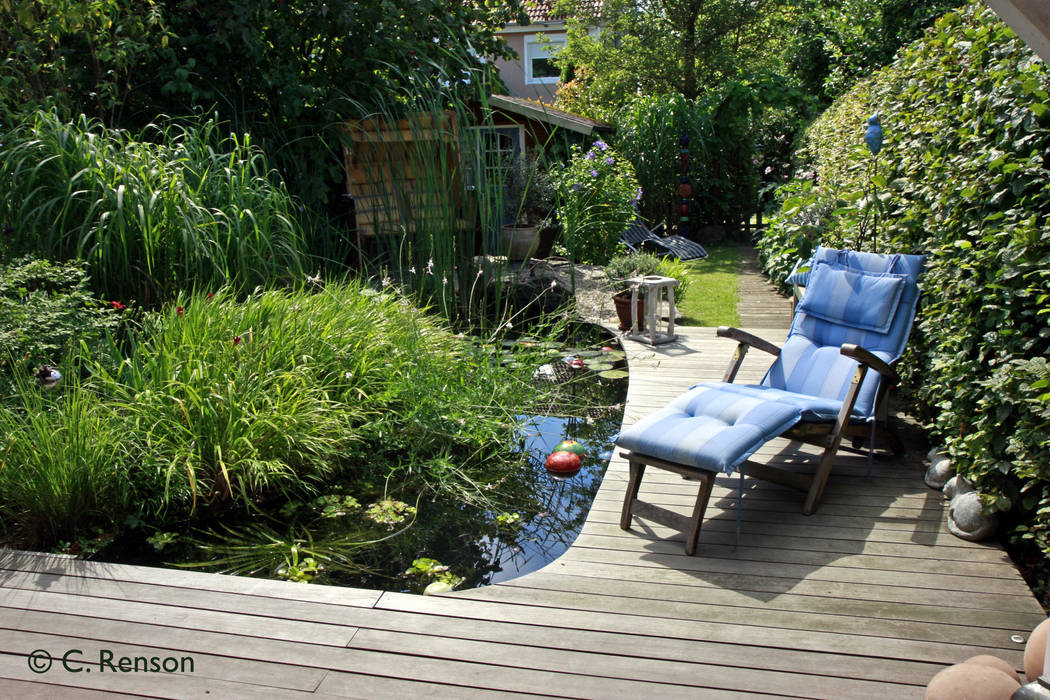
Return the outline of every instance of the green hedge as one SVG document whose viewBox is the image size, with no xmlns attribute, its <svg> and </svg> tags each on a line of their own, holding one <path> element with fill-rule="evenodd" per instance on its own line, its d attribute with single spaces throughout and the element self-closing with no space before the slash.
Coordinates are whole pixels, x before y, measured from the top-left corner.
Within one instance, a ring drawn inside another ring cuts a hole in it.
<svg viewBox="0 0 1050 700">
<path fill-rule="evenodd" d="M 903 367 L 910 394 L 935 441 L 945 444 L 960 472 L 977 483 L 992 511 L 1008 511 L 1021 521 L 1016 532 L 1050 554 L 1050 298 L 1050 71 L 990 9 L 975 1 L 941 18 L 924 38 L 902 51 L 895 62 L 838 100 L 808 131 L 800 176 L 781 190 L 784 205 L 759 246 L 769 276 L 781 280 L 796 257 L 817 243 L 872 249 L 872 221 L 878 215 L 877 250 L 928 254 L 919 319 Z M 866 116 L 880 110 L 887 138 L 876 173 L 862 139 Z"/>
</svg>

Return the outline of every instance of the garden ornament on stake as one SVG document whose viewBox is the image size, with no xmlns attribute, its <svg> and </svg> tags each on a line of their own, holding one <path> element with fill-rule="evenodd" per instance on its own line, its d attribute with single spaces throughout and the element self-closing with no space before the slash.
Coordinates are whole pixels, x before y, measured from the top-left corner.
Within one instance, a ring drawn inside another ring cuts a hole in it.
<svg viewBox="0 0 1050 700">
<path fill-rule="evenodd" d="M 868 190 L 866 200 L 866 207 L 874 206 L 872 228 L 872 234 L 873 252 L 877 252 L 877 232 L 878 210 L 879 203 L 874 190 L 878 173 L 878 155 L 882 147 L 884 135 L 880 120 L 879 112 L 875 112 L 867 121 L 867 127 L 864 135 L 864 139 L 873 157 L 871 166 L 868 175 Z M 860 242 L 858 238 L 857 247 L 860 250 Z"/>
</svg>

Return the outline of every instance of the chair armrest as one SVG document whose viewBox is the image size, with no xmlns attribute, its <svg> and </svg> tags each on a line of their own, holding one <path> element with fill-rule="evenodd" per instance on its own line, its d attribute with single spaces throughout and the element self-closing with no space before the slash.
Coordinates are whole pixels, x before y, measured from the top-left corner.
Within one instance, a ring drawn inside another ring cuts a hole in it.
<svg viewBox="0 0 1050 700">
<path fill-rule="evenodd" d="M 855 344 L 843 344 L 840 351 L 842 355 L 848 356 L 860 363 L 868 366 L 876 371 L 884 377 L 893 385 L 899 384 L 901 380 L 895 369 L 873 354 L 864 348 Z"/>
<path fill-rule="evenodd" d="M 720 337 L 726 337 L 737 341 L 738 345 L 729 366 L 724 375 L 722 381 L 726 383 L 733 383 L 749 347 L 754 347 L 778 357 L 781 351 L 777 346 L 747 332 L 736 328 L 721 326 L 716 329 L 716 334 Z"/>
<path fill-rule="evenodd" d="M 780 348 L 774 344 L 769 342 L 750 333 L 733 327 L 719 326 L 715 333 L 720 337 L 730 338 L 741 344 L 751 346 L 778 357 L 780 353 Z"/>
</svg>

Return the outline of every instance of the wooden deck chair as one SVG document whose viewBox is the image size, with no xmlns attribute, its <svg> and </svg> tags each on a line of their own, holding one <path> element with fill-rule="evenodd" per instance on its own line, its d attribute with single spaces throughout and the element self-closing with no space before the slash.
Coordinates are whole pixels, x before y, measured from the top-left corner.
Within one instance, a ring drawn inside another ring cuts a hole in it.
<svg viewBox="0 0 1050 700">
<path fill-rule="evenodd" d="M 701 259 L 707 257 L 708 253 L 700 244 L 678 235 L 660 236 L 656 232 L 665 226 L 660 224 L 652 229 L 648 228 L 641 219 L 635 219 L 629 223 L 620 238 L 620 242 L 636 253 L 645 248 L 655 248 L 661 255 L 670 256 L 683 260 Z"/>
<path fill-rule="evenodd" d="M 722 381 L 698 384 L 663 408 L 622 431 L 616 439 L 629 463 L 630 474 L 620 524 L 629 530 L 633 513 L 687 533 L 685 553 L 693 555 L 716 473 L 739 473 L 795 487 L 807 492 L 801 512 L 809 515 L 818 507 L 837 452 L 846 436 L 860 444 L 870 438 L 869 457 L 874 449 L 876 419 L 887 389 L 900 380 L 892 365 L 902 356 L 914 318 L 918 295 L 917 280 L 923 265 L 923 256 L 862 253 L 820 247 L 814 254 L 806 293 L 797 305 L 786 341 L 782 348 L 738 329 L 719 327 L 717 335 L 738 341 L 738 347 Z M 691 518 L 639 501 L 637 495 L 646 466 L 668 470 L 701 482 Z M 781 435 L 823 446 L 823 454 L 812 476 L 749 461 L 750 456 L 768 440 Z M 750 346 L 769 353 L 776 358 L 759 385 L 741 385 L 732 383 Z"/>
</svg>

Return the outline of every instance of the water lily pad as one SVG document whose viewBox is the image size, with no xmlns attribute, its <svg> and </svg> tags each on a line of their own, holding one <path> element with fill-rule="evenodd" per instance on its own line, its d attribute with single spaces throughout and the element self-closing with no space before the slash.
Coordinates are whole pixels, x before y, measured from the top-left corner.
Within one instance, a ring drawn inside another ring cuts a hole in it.
<svg viewBox="0 0 1050 700">
<path fill-rule="evenodd" d="M 595 358 L 600 356 L 602 354 L 598 351 L 594 350 L 583 350 L 575 353 L 578 357 L 583 358 Z"/>
<path fill-rule="evenodd" d="M 629 377 L 628 372 L 623 370 L 609 369 L 599 373 L 599 377 L 606 379 L 624 379 Z"/>
<path fill-rule="evenodd" d="M 622 351 L 610 351 L 602 354 L 602 359 L 606 361 L 615 361 L 622 360 L 626 359 L 626 353 Z"/>
<path fill-rule="evenodd" d="M 614 365 L 610 363 L 587 363 L 588 368 L 599 373 L 609 371 L 614 369 Z"/>
</svg>

